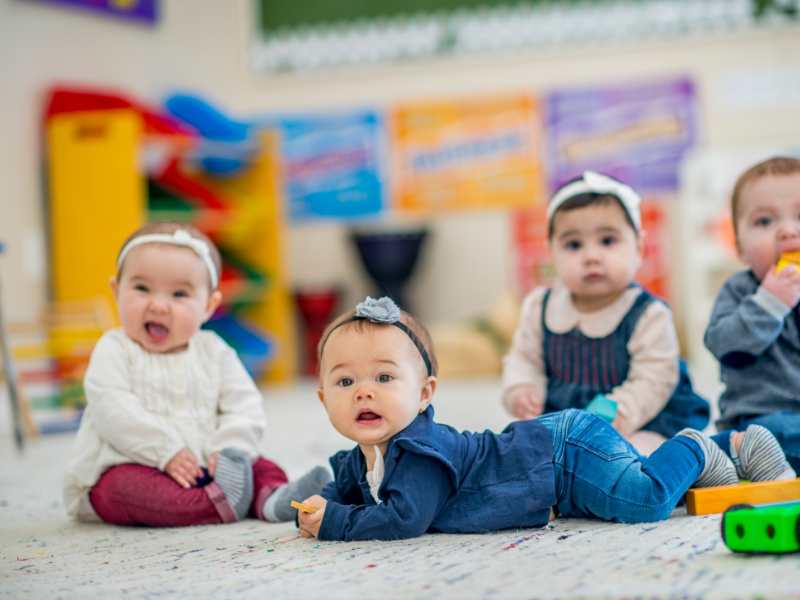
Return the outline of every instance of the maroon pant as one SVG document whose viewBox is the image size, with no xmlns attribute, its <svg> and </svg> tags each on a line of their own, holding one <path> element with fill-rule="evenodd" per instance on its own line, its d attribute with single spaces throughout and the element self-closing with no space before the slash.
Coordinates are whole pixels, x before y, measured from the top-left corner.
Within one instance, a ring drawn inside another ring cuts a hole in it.
<svg viewBox="0 0 800 600">
<path fill-rule="evenodd" d="M 105 522 L 118 525 L 140 525 L 158 527 L 165 527 L 222 523 L 235 520 L 235 516 L 220 487 L 215 481 L 203 487 L 183 488 L 168 475 L 158 469 L 137 464 L 123 464 L 112 467 L 105 471 L 90 492 L 89 499 L 96 513 Z M 267 459 L 259 458 L 253 465 L 254 495 L 248 516 L 264 519 L 262 509 L 264 501 L 277 488 L 289 480 L 281 468 Z"/>
</svg>

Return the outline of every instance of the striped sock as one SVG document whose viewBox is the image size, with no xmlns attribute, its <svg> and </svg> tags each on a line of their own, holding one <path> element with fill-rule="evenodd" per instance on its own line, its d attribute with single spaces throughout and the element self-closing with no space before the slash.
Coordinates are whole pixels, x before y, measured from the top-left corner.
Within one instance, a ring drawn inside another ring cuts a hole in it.
<svg viewBox="0 0 800 600">
<path fill-rule="evenodd" d="M 769 430 L 762 426 L 753 424 L 746 428 L 738 454 L 739 458 L 739 475 L 743 478 L 754 482 L 792 479 L 796 477 L 796 473 L 786 460 L 785 455 L 777 440 Z"/>
<path fill-rule="evenodd" d="M 253 496 L 253 476 L 251 462 L 247 455 L 240 451 L 232 448 L 226 448 L 221 451 L 215 472 L 214 479 L 223 491 L 227 500 L 237 519 L 240 520 L 246 516 Z"/>
<path fill-rule="evenodd" d="M 676 434 L 688 437 L 698 443 L 705 456 L 705 465 L 703 471 L 693 485 L 697 487 L 713 487 L 738 483 L 739 479 L 736 472 L 736 468 L 730 459 L 714 441 L 700 432 L 694 429 L 687 428 Z"/>
</svg>

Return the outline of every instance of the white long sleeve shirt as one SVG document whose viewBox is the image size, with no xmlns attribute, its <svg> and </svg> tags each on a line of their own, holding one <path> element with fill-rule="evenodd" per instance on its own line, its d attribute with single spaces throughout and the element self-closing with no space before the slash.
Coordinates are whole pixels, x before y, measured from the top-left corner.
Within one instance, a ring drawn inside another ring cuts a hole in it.
<svg viewBox="0 0 800 600">
<path fill-rule="evenodd" d="M 163 470 L 171 458 L 183 448 L 188 448 L 202 464 L 207 464 L 208 455 L 232 446 L 255 458 L 266 424 L 262 396 L 232 348 L 213 332 L 202 330 L 192 337 L 186 349 L 179 352 L 162 354 L 148 352 L 124 334 L 120 328 L 104 334 L 93 351 L 84 381 L 87 403 L 65 476 L 64 501 L 69 516 L 87 519 L 97 518 L 88 499 L 88 492 L 108 467 L 125 463 L 135 463 Z"/>
<path fill-rule="evenodd" d="M 620 432 L 626 435 L 638 430 L 657 415 L 665 407 L 679 379 L 679 348 L 671 310 L 661 302 L 651 302 L 638 320 L 627 346 L 631 361 L 627 379 L 607 395 L 618 403 L 617 417 Z M 504 359 L 503 380 L 503 404 L 510 412 L 509 393 L 515 385 L 532 384 L 542 400 L 546 398 L 547 384 L 543 354 L 542 307 L 546 288 L 536 288 L 523 301 L 520 321 L 509 352 Z M 552 290 L 545 316 L 545 322 L 548 329 L 556 333 L 565 333 L 576 328 L 589 338 L 602 338 L 613 332 L 630 309 L 641 291 L 638 287 L 629 288 L 612 304 L 598 311 L 583 314 L 574 306 L 569 291 L 561 285 L 555 285 Z"/>
</svg>

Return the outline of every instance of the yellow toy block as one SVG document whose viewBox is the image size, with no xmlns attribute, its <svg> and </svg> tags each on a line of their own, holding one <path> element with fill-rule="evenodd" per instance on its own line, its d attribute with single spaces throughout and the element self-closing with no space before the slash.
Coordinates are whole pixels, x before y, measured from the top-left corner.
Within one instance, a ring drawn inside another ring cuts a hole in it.
<svg viewBox="0 0 800 600">
<path fill-rule="evenodd" d="M 777 264 L 776 270 L 779 272 L 784 268 L 790 265 L 794 265 L 796 270 L 800 271 L 800 252 L 788 252 L 783 254 Z"/>
<path fill-rule="evenodd" d="M 142 129 L 141 117 L 131 109 L 66 113 L 54 116 L 48 123 L 49 183 L 49 209 L 53 294 L 54 301 L 91 300 L 101 296 L 114 305 L 109 280 L 114 275 L 116 255 L 127 236 L 145 221 L 146 196 L 145 183 L 138 166 Z"/>
<path fill-rule="evenodd" d="M 291 500 L 290 505 L 291 507 L 303 512 L 308 513 L 312 513 L 317 512 L 318 508 L 295 500 Z"/>
<path fill-rule="evenodd" d="M 800 478 L 788 480 L 751 483 L 741 483 L 734 485 L 700 488 L 692 488 L 686 493 L 687 511 L 691 515 L 700 515 L 721 513 L 735 504 L 761 504 L 800 500 Z"/>
</svg>

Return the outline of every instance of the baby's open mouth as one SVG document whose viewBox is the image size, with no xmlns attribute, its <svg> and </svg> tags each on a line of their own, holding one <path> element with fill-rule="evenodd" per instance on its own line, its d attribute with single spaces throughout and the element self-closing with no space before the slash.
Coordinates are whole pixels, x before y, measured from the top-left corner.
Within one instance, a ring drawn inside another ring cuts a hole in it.
<svg viewBox="0 0 800 600">
<path fill-rule="evenodd" d="M 381 418 L 381 416 L 371 411 L 367 410 L 367 411 L 360 412 L 357 418 L 358 421 L 367 421 L 365 422 L 377 420 Z"/>
<path fill-rule="evenodd" d="M 145 323 L 145 329 L 150 337 L 155 341 L 162 341 L 168 337 L 169 333 L 169 328 L 162 324 L 153 321 L 149 321 Z"/>
</svg>

